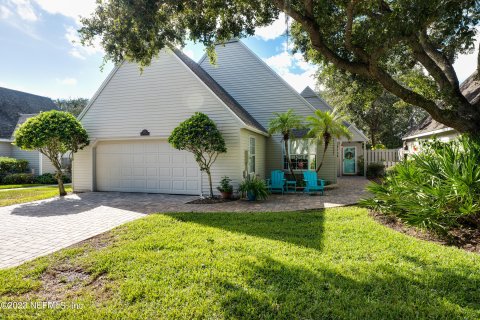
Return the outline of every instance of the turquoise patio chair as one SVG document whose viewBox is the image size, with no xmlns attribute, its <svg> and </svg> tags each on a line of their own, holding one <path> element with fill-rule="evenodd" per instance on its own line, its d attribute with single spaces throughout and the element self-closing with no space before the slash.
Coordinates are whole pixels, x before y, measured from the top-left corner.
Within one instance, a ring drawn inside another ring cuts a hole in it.
<svg viewBox="0 0 480 320">
<path fill-rule="evenodd" d="M 283 195 L 285 187 L 285 181 L 286 181 L 284 172 L 280 170 L 275 170 L 271 172 L 271 178 L 267 179 L 267 183 L 268 189 L 271 192 L 276 191 L 280 191 Z"/>
<path fill-rule="evenodd" d="M 315 192 L 321 192 L 322 195 L 324 195 L 324 190 L 325 184 L 323 179 L 318 179 L 317 174 L 315 171 L 305 171 L 303 172 L 304 180 L 306 185 L 304 189 L 304 192 L 312 193 Z"/>
</svg>

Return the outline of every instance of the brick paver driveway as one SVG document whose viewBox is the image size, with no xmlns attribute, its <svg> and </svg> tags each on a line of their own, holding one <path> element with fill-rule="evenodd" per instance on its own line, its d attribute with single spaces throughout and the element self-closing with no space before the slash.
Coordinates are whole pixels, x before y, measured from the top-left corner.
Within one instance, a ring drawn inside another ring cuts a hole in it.
<svg viewBox="0 0 480 320">
<path fill-rule="evenodd" d="M 109 230 L 119 225 L 142 217 L 149 213 L 160 212 L 229 212 L 288 211 L 323 208 L 353 204 L 366 195 L 364 190 L 367 180 L 361 177 L 340 178 L 337 187 L 326 191 L 324 196 L 312 196 L 300 194 L 271 195 L 267 201 L 250 202 L 241 200 L 232 202 L 206 205 L 186 204 L 190 201 L 198 198 L 194 196 L 132 193 L 101 192 L 74 194 L 61 199 L 57 198 L 0 208 L 0 268 L 15 266 L 32 259 L 61 249 Z"/>
</svg>

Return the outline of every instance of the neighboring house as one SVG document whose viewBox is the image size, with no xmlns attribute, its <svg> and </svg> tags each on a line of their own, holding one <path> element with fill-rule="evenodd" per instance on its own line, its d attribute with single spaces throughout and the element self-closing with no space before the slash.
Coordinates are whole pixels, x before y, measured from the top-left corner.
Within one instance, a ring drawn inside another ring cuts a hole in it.
<svg viewBox="0 0 480 320">
<path fill-rule="evenodd" d="M 432 140 L 434 137 L 440 141 L 447 142 L 456 138 L 459 134 L 456 130 L 434 120 L 431 116 L 427 116 L 419 125 L 411 130 L 403 137 L 404 145 L 404 154 L 418 153 L 421 149 L 421 142 L 427 140 Z M 460 89 L 463 95 L 467 98 L 469 102 L 474 104 L 480 101 L 480 79 L 477 79 L 477 71 L 476 71 L 461 84 Z"/>
<path fill-rule="evenodd" d="M 197 111 L 205 113 L 215 122 L 225 138 L 228 151 L 218 157 L 212 171 L 213 182 L 216 186 L 224 175 L 229 176 L 236 187 L 246 174 L 255 174 L 262 178 L 267 177 L 273 169 L 287 169 L 280 135 L 270 136 L 266 129 L 275 112 L 284 112 L 291 108 L 300 116 L 312 115 L 318 106 L 314 106 L 298 93 L 240 41 L 233 40 L 224 45 L 217 46 L 217 65 L 211 65 L 205 56 L 198 64 L 179 51 L 162 50 L 154 62 L 140 74 L 138 64 L 124 62 L 115 67 L 79 117 L 91 140 L 91 145 L 73 156 L 73 187 L 75 191 L 116 191 L 184 194 L 200 194 L 208 190 L 208 179 L 199 169 L 190 152 L 174 150 L 167 142 L 167 138 L 176 126 Z M 301 140 L 292 141 L 292 157 L 294 168 L 299 174 L 309 168 L 313 169 L 320 154 L 321 146 L 309 145 Z M 338 145 L 335 140 L 330 146 L 319 177 L 335 184 L 338 171 Z M 367 140 L 354 126 L 350 126 L 356 142 Z M 321 98 L 315 95 L 325 106 L 325 110 L 331 110 Z M 140 135 L 148 131 L 149 136 Z"/>
<path fill-rule="evenodd" d="M 10 157 L 29 161 L 29 168 L 33 174 L 39 175 L 47 172 L 51 173 L 55 171 L 51 163 L 47 158 L 37 151 L 25 151 L 18 148 L 12 144 L 15 130 L 29 118 L 37 114 L 42 111 L 46 111 L 54 109 L 58 109 L 51 99 L 23 92 L 0 87 L 0 156 Z"/>
</svg>

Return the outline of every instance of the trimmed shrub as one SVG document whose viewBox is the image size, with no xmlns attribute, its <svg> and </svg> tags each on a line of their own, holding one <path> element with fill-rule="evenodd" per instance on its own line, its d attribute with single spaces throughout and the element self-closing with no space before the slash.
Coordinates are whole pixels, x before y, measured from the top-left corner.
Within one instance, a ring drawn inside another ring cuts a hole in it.
<svg viewBox="0 0 480 320">
<path fill-rule="evenodd" d="M 24 173 L 27 171 L 28 167 L 28 161 L 24 160 L 6 157 L 0 157 L 0 176 L 4 176 L 8 174 L 17 173 Z"/>
<path fill-rule="evenodd" d="M 2 183 L 6 185 L 15 184 L 30 184 L 35 183 L 35 177 L 33 174 L 25 173 L 13 173 L 15 174 L 10 174 L 5 176 L 2 180 Z"/>
<path fill-rule="evenodd" d="M 381 213 L 396 216 L 408 224 L 437 231 L 443 233 L 456 226 L 465 225 L 479 228 L 480 220 L 480 141 L 467 137 L 463 137 L 448 143 L 443 143 L 436 141 L 424 144 L 422 153 L 413 156 L 412 160 L 407 160 L 396 165 L 393 169 L 388 171 L 382 184 L 372 183 L 367 189 L 375 195 L 372 199 L 364 200 L 361 204 Z"/>
<path fill-rule="evenodd" d="M 367 165 L 367 169 L 366 176 L 369 178 L 374 178 L 383 177 L 385 174 L 385 167 L 383 163 L 371 163 Z"/>
<path fill-rule="evenodd" d="M 57 184 L 57 179 L 56 179 L 54 174 L 50 173 L 46 173 L 36 177 L 36 183 L 43 184 Z M 71 181 L 70 177 L 63 175 L 63 182 L 66 183 L 70 183 Z"/>
</svg>

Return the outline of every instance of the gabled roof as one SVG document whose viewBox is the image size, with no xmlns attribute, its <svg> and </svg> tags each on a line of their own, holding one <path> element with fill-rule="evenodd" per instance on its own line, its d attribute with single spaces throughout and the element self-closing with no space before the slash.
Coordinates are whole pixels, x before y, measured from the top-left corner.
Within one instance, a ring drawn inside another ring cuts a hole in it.
<svg viewBox="0 0 480 320">
<path fill-rule="evenodd" d="M 308 86 L 300 93 L 301 96 L 315 108 L 325 112 L 326 111 L 333 111 L 333 108 L 326 102 Z"/>
<path fill-rule="evenodd" d="M 326 111 L 330 112 L 334 111 L 332 107 L 308 86 L 299 94 L 316 109 L 326 112 Z M 368 141 L 368 139 L 361 130 L 357 128 L 352 124 L 346 121 L 343 121 L 343 125 L 348 128 L 358 133 L 358 134 L 364 141 Z"/>
<path fill-rule="evenodd" d="M 47 111 L 58 108 L 50 98 L 40 96 L 18 91 L 0 87 L 0 139 L 10 139 L 20 119 L 22 114 L 37 114 L 43 111 Z"/>
<path fill-rule="evenodd" d="M 454 131 L 454 129 L 447 126 L 434 120 L 429 114 L 419 125 L 411 129 L 403 138 L 403 140 L 409 139 L 436 134 L 441 132 Z M 477 71 L 476 71 L 471 75 L 460 85 L 460 89 L 462 93 L 467 99 L 470 103 L 474 104 L 480 102 L 480 80 L 477 76 Z"/>
<path fill-rule="evenodd" d="M 209 87 L 211 91 L 221 99 L 235 115 L 239 117 L 245 124 L 263 132 L 267 132 L 265 128 L 252 117 L 230 94 L 221 86 L 197 63 L 190 58 L 178 49 L 174 49 L 173 51 L 197 77 Z"/>
</svg>

